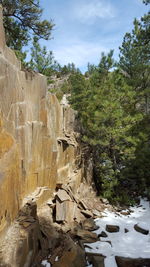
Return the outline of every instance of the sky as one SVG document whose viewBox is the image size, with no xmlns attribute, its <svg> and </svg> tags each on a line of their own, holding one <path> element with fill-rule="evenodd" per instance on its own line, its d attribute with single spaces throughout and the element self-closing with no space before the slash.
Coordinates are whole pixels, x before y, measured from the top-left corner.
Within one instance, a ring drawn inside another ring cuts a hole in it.
<svg viewBox="0 0 150 267">
<path fill-rule="evenodd" d="M 67 64 L 72 62 L 84 72 L 86 69 L 88 61 L 92 64 L 98 64 L 102 52 L 108 53 L 110 49 L 114 49 L 114 56 L 116 60 L 118 59 L 119 49 L 118 49 L 122 42 L 124 34 L 131 31 L 133 27 L 133 21 L 135 17 L 139 18 L 147 12 L 148 7 L 143 4 L 141 0 L 40 0 L 40 4 L 43 9 L 43 18 L 48 20 L 52 19 L 55 26 L 52 32 L 52 39 L 48 41 L 41 40 L 41 45 L 46 45 L 47 49 L 53 51 L 56 60 L 62 65 Z"/>
</svg>

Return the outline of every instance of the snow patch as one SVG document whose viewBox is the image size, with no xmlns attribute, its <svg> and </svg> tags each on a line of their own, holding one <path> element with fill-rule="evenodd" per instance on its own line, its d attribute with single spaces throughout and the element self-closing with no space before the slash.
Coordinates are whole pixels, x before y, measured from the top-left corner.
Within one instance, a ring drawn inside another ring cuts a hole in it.
<svg viewBox="0 0 150 267">
<path fill-rule="evenodd" d="M 51 267 L 51 264 L 46 260 L 44 260 L 40 263 L 44 266 L 47 267 Z"/>
<path fill-rule="evenodd" d="M 124 215 L 113 212 L 106 210 L 103 213 L 104 218 L 95 219 L 96 223 L 100 228 L 94 232 L 100 234 L 102 230 L 106 232 L 108 236 L 106 239 L 101 237 L 101 241 L 98 241 L 94 243 L 90 244 L 91 249 L 86 247 L 86 252 L 100 253 L 106 256 L 105 261 L 105 267 L 118 267 L 115 260 L 115 256 L 120 256 L 134 258 L 150 258 L 150 208 L 149 202 L 145 199 L 141 199 L 140 205 L 138 206 L 132 207 L 132 213 L 128 215 Z M 106 231 L 106 224 L 118 225 L 120 228 L 119 232 L 111 233 Z M 146 230 L 149 230 L 149 235 L 144 235 L 138 232 L 134 228 L 135 223 Z M 111 241 L 112 246 L 107 242 L 104 241 Z M 129 231 L 125 233 L 125 229 L 128 229 Z"/>
</svg>

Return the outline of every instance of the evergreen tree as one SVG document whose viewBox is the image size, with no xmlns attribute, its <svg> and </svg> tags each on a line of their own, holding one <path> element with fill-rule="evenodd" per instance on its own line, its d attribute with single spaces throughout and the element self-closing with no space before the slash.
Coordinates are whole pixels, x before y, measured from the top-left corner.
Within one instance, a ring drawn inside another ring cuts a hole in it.
<svg viewBox="0 0 150 267">
<path fill-rule="evenodd" d="M 31 49 L 31 59 L 29 63 L 28 64 L 29 67 L 35 71 L 36 71 L 45 75 L 48 77 L 50 77 L 52 73 L 54 73 L 58 67 L 58 65 L 54 58 L 52 51 L 47 51 L 46 47 L 44 46 L 42 49 L 38 41 L 37 37 L 34 37 L 33 42 L 33 46 Z"/>
<path fill-rule="evenodd" d="M 134 28 L 132 33 L 126 33 L 121 47 L 120 48 L 120 60 L 119 65 L 124 74 L 129 85 L 133 86 L 137 94 L 137 106 L 142 108 L 144 108 L 145 113 L 149 113 L 149 109 L 150 83 L 150 74 L 149 76 L 150 70 L 150 14 L 147 14 L 139 21 L 135 19 L 134 24 Z"/>
<path fill-rule="evenodd" d="M 50 38 L 51 34 L 51 29 L 52 31 L 54 25 L 52 21 L 42 20 L 42 15 L 43 11 L 41 7 L 40 8 L 39 0 L 0 0 L 0 4 L 2 5 L 3 9 L 4 25 L 6 36 L 6 42 L 8 46 L 15 50 L 16 53 L 23 63 L 26 56 L 26 52 L 24 54 L 22 48 L 27 45 L 33 33 L 38 39 L 44 38 L 43 39 L 47 40 Z"/>
<path fill-rule="evenodd" d="M 61 70 L 61 75 L 65 75 L 72 74 L 77 72 L 80 73 L 80 70 L 77 68 L 76 67 L 74 63 L 68 63 L 68 65 L 65 65 L 62 67 L 61 68 L 60 72 Z"/>
</svg>

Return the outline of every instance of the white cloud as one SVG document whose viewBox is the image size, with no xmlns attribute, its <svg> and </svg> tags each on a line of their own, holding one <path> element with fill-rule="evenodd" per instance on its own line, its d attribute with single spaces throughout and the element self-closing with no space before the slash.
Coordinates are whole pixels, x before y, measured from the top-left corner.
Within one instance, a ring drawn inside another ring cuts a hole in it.
<svg viewBox="0 0 150 267">
<path fill-rule="evenodd" d="M 86 66 L 88 62 L 93 63 L 98 62 L 100 58 L 101 54 L 101 52 L 107 52 L 110 50 L 105 47 L 102 47 L 102 46 L 98 44 L 85 42 L 81 41 L 78 41 L 78 42 L 58 47 L 54 49 L 54 54 L 57 61 L 61 64 L 67 64 L 73 62 L 77 67 L 82 68 Z"/>
<path fill-rule="evenodd" d="M 84 2 L 80 2 L 75 8 L 75 13 L 76 17 L 77 17 L 83 22 L 93 23 L 96 18 L 103 19 L 114 18 L 115 16 L 115 10 L 113 6 L 108 2 L 105 0 L 106 1 L 100 0 L 87 0 Z"/>
</svg>

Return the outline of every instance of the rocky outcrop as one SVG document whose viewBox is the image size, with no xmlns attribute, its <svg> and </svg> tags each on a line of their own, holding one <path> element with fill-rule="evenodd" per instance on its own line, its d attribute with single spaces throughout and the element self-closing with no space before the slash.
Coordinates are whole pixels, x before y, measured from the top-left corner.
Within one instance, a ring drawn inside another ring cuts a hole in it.
<svg viewBox="0 0 150 267">
<path fill-rule="evenodd" d="M 85 165 L 91 159 L 87 159 L 83 165 L 83 155 L 80 144 L 76 141 L 79 134 L 76 130 L 75 113 L 69 106 L 64 103 L 60 104 L 55 95 L 51 94 L 47 91 L 47 82 L 45 76 L 32 72 L 22 71 L 20 63 L 17 59 L 13 51 L 6 46 L 4 32 L 2 22 L 2 9 L 0 6 L 0 234 L 1 239 L 18 214 L 19 210 L 27 201 L 33 197 L 37 202 L 38 207 L 53 195 L 57 185 L 69 184 L 73 192 L 77 191 L 82 181 L 84 176 L 91 175 L 91 173 Z M 86 177 L 86 180 L 91 180 Z"/>
<path fill-rule="evenodd" d="M 54 226 L 47 220 L 41 218 L 39 219 L 37 215 L 37 204 L 33 201 L 28 201 L 21 209 L 17 217 L 10 227 L 6 234 L 4 239 L 0 242 L 0 266 L 4 267 L 5 266 L 20 267 L 37 266 L 41 266 L 40 263 L 43 258 L 48 256 L 51 250 L 55 255 L 56 249 L 63 240 L 65 236 L 60 231 L 56 230 Z"/>
</svg>

